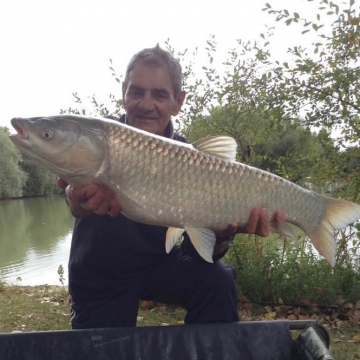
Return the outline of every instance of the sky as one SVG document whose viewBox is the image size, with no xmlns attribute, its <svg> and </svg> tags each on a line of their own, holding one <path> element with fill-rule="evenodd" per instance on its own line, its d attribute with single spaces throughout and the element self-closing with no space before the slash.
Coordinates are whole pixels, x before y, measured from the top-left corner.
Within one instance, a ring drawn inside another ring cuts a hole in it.
<svg viewBox="0 0 360 360">
<path fill-rule="evenodd" d="M 191 0 L 184 0 L 177 2 L 162 0 L 142 1 L 96 0 L 0 0 L 0 126 L 7 126 L 12 129 L 10 121 L 13 117 L 25 117 L 54 115 L 70 106 L 76 107 L 72 93 L 78 93 L 83 99 L 94 95 L 101 100 L 107 101 L 110 93 L 121 97 L 121 87 L 114 79 L 109 68 L 111 58 L 117 75 L 124 74 L 128 62 L 132 55 L 143 48 L 155 46 L 158 42 L 163 47 L 166 40 L 170 38 L 170 43 L 178 52 L 187 49 L 204 48 L 209 35 L 214 35 L 218 45 L 218 53 L 225 60 L 227 51 L 236 46 L 236 39 L 251 40 L 259 39 L 259 34 L 265 31 L 265 24 L 274 25 L 274 18 L 262 11 L 266 2 L 279 9 L 292 7 L 298 11 L 309 7 L 307 0 L 254 0 L 250 1 L 230 0 L 213 1 Z M 286 49 L 294 40 L 291 31 L 287 30 L 274 37 L 279 47 Z"/>
</svg>

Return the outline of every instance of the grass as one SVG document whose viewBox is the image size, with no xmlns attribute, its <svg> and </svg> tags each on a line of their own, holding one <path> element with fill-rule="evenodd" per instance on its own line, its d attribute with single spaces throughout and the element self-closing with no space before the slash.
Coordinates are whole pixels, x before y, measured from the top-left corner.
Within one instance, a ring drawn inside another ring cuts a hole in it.
<svg viewBox="0 0 360 360">
<path fill-rule="evenodd" d="M 67 291 L 65 288 L 48 286 L 24 287 L 20 286 L 5 286 L 4 290 L 0 293 L 0 332 L 36 331 L 55 330 L 62 330 L 70 328 L 69 321 L 69 307 L 66 301 L 66 295 Z"/>
<path fill-rule="evenodd" d="M 335 360 L 354 360 L 360 359 L 360 326 L 355 327 L 349 327 L 338 329 L 333 329 L 330 331 L 331 343 L 330 351 Z"/>
<path fill-rule="evenodd" d="M 5 286 L 0 293 L 0 332 L 36 331 L 59 330 L 70 330 L 70 321 L 69 300 L 66 287 L 54 286 L 45 286 L 32 287 L 20 286 Z M 184 310 L 173 307 L 158 306 L 145 310 L 139 309 L 137 325 L 142 326 L 175 325 L 183 324 Z"/>
<path fill-rule="evenodd" d="M 58 330 L 70 330 L 70 324 L 69 301 L 66 287 L 54 286 L 43 286 L 30 287 L 20 286 L 5 286 L 0 289 L 0 333 Z M 342 328 L 328 329 L 331 337 L 331 346 L 330 351 L 335 360 L 355 360 L 360 359 L 360 323 L 356 326 L 351 326 L 347 325 Z M 175 307 L 159 306 L 148 309 L 139 309 L 137 325 L 142 326 L 176 325 L 183 324 L 183 319 L 185 314 L 184 310 Z"/>
</svg>

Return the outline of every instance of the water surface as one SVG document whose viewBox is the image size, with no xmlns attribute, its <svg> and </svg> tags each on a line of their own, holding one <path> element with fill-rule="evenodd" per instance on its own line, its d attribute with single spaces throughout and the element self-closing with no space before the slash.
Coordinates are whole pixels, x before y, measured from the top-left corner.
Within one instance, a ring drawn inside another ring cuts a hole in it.
<svg viewBox="0 0 360 360">
<path fill-rule="evenodd" d="M 64 269 L 65 284 L 67 281 L 67 268 L 73 224 L 73 219 L 63 197 L 57 196 L 40 197 L 0 201 L 0 269 L 2 278 L 11 283 L 17 282 L 22 285 L 39 285 L 43 284 L 60 285 L 59 278 L 57 271 L 61 264 Z"/>
</svg>

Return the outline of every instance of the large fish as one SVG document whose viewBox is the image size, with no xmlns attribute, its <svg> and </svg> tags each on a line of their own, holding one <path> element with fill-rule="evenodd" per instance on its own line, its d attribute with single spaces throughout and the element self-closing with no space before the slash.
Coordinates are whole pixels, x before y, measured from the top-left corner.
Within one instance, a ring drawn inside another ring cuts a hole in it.
<svg viewBox="0 0 360 360">
<path fill-rule="evenodd" d="M 50 117 L 16 118 L 11 121 L 18 134 L 9 137 L 23 154 L 33 159 L 74 186 L 97 183 L 115 190 L 123 209 L 123 214 L 133 220 L 144 223 L 169 227 L 166 237 L 166 251 L 169 252 L 185 230 L 199 254 L 207 261 L 211 263 L 215 237 L 213 230 L 223 229 L 235 221 L 244 226 L 252 208 L 259 207 L 268 208 L 271 216 L 278 208 L 283 211 L 287 222 L 296 225 L 305 232 L 319 252 L 333 266 L 335 262 L 336 246 L 333 230 L 343 228 L 360 218 L 360 205 L 343 200 L 330 198 L 302 188 L 289 181 L 265 171 L 236 162 L 236 143 L 232 138 L 223 136 L 206 138 L 190 145 L 181 143 L 145 132 L 111 120 L 70 115 L 59 115 Z M 291 238 L 293 233 L 288 224 L 273 221 L 270 230 Z"/>
</svg>

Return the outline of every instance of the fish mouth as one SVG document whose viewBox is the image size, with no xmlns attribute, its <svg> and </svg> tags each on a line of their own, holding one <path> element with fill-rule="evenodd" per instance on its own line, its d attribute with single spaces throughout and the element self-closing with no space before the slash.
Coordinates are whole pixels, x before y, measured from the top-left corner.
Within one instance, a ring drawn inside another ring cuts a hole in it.
<svg viewBox="0 0 360 360">
<path fill-rule="evenodd" d="M 28 140 L 29 138 L 29 134 L 27 130 L 23 124 L 22 125 L 21 119 L 15 118 L 11 120 L 11 123 L 14 129 L 16 130 L 17 134 L 11 135 L 14 137 L 20 138 L 23 140 Z"/>
<path fill-rule="evenodd" d="M 15 118 L 11 120 L 12 127 L 16 130 L 17 134 L 11 134 L 9 137 L 12 142 L 21 150 L 24 151 L 27 149 L 31 148 L 30 140 L 29 137 L 29 133 L 26 127 L 22 121 L 26 119 L 16 118 Z"/>
</svg>

